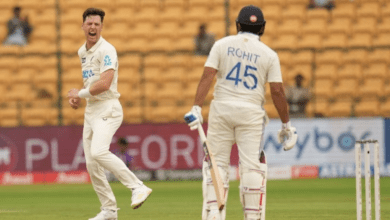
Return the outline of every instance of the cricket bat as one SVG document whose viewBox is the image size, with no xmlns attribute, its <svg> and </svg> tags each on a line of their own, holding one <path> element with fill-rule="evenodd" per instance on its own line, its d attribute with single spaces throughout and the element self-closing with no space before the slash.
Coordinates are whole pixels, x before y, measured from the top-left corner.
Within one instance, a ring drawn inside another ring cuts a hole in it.
<svg viewBox="0 0 390 220">
<path fill-rule="evenodd" d="M 225 191 L 223 183 L 216 163 L 213 154 L 209 150 L 207 141 L 206 136 L 203 129 L 201 124 L 199 122 L 198 129 L 198 130 L 203 147 L 204 152 L 205 154 L 205 158 L 209 166 L 209 168 L 217 199 L 218 206 L 219 210 L 223 209 L 225 205 Z"/>
</svg>

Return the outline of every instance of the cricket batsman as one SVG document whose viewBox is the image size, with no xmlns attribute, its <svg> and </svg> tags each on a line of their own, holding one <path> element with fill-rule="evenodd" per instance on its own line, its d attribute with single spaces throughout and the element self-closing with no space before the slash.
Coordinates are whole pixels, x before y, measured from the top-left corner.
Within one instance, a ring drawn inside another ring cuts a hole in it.
<svg viewBox="0 0 390 220">
<path fill-rule="evenodd" d="M 229 36 L 217 41 L 212 48 L 204 67 L 204 72 L 198 86 L 194 104 L 190 112 L 185 115 L 197 119 L 187 123 L 192 130 L 197 129 L 203 121 L 201 112 L 203 103 L 214 78 L 218 77 L 215 87 L 214 98 L 210 106 L 207 139 L 210 150 L 214 156 L 225 190 L 225 199 L 227 199 L 227 193 L 229 185 L 228 178 L 228 167 L 230 160 L 231 147 L 235 142 L 238 146 L 239 158 L 240 188 L 240 198 L 244 213 L 244 220 L 265 220 L 265 187 L 267 167 L 260 156 L 264 155 L 262 143 L 264 128 L 269 120 L 263 107 L 265 100 L 265 83 L 269 83 L 273 102 L 279 114 L 283 126 L 278 133 L 278 139 L 283 145 L 285 151 L 293 148 L 297 140 L 296 128 L 292 127 L 289 118 L 288 107 L 285 96 L 279 59 L 277 53 L 259 40 L 264 33 L 266 21 L 260 8 L 252 5 L 242 8 L 236 21 L 237 35 Z M 203 162 L 203 200 L 202 220 L 225 220 L 226 206 L 220 211 L 217 205 L 217 200 L 207 162 Z"/>
<path fill-rule="evenodd" d="M 117 220 L 117 205 L 115 197 L 105 175 L 104 168 L 113 173 L 126 187 L 132 190 L 132 205 L 133 209 L 140 207 L 150 194 L 152 190 L 144 185 L 126 166 L 122 160 L 109 151 L 110 144 L 115 133 L 123 121 L 123 112 L 122 107 L 118 99 L 120 95 L 117 90 L 118 72 L 118 61 L 116 49 L 101 36 L 101 32 L 103 28 L 103 21 L 105 14 L 103 10 L 95 8 L 88 8 L 83 14 L 83 21 L 82 28 L 85 34 L 86 39 L 86 43 L 82 45 L 78 52 L 82 68 L 82 75 L 84 83 L 84 88 L 80 90 L 76 89 L 71 89 L 68 93 L 69 103 L 72 108 L 78 108 L 81 98 L 85 98 L 87 102 L 85 113 L 83 132 L 83 145 L 87 169 L 90 175 L 92 184 L 94 189 L 97 194 L 101 204 L 101 212 L 95 217 L 89 220 Z"/>
</svg>

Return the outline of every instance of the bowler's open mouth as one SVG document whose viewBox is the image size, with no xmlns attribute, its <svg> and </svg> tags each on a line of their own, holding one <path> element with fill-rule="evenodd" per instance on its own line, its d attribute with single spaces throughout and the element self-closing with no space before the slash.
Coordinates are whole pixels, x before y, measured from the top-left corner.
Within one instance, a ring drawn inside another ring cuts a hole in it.
<svg viewBox="0 0 390 220">
<path fill-rule="evenodd" d="M 92 36 L 96 36 L 96 33 L 90 32 L 89 31 L 89 35 Z"/>
</svg>

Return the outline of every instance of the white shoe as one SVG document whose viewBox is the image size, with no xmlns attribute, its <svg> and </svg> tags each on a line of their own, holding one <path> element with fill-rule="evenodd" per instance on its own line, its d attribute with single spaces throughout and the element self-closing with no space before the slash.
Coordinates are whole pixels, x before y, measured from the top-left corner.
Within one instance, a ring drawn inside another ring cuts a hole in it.
<svg viewBox="0 0 390 220">
<path fill-rule="evenodd" d="M 145 201 L 151 193 L 152 191 L 153 190 L 149 188 L 144 185 L 141 186 L 136 188 L 132 191 L 132 202 L 131 207 L 134 209 L 136 209 L 140 207 Z"/>
<path fill-rule="evenodd" d="M 116 220 L 118 219 L 117 210 L 103 209 L 102 210 L 100 213 L 98 213 L 96 217 L 88 219 L 91 220 Z"/>
<path fill-rule="evenodd" d="M 220 220 L 220 214 L 219 210 L 217 210 L 211 209 L 213 210 L 209 210 L 208 213 L 207 220 Z"/>
</svg>

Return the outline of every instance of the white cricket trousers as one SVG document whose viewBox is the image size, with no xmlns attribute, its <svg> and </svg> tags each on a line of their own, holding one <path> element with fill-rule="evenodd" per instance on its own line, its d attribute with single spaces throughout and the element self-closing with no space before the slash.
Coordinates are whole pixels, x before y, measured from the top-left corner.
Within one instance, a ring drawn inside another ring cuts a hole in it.
<svg viewBox="0 0 390 220">
<path fill-rule="evenodd" d="M 122 107 L 118 99 L 110 99 L 112 100 L 101 101 L 94 103 L 88 103 L 85 111 L 85 115 L 83 133 L 83 144 L 87 169 L 91 178 L 91 181 L 94 189 L 97 194 L 102 206 L 101 208 L 113 209 L 117 208 L 116 200 L 105 174 L 104 169 L 106 169 L 113 173 L 120 181 L 125 186 L 130 189 L 141 185 L 142 183 L 126 166 L 122 160 L 109 151 L 110 146 L 113 136 L 123 121 L 123 112 Z"/>
<path fill-rule="evenodd" d="M 250 169 L 259 169 L 260 165 L 259 160 L 259 155 L 265 123 L 266 114 L 260 105 L 252 104 L 254 103 L 231 101 L 219 101 L 213 100 L 211 103 L 208 124 L 207 139 L 211 149 L 211 152 L 214 154 L 216 163 L 221 166 L 226 167 L 229 165 L 232 145 L 236 142 L 238 149 L 240 166 Z"/>
</svg>

